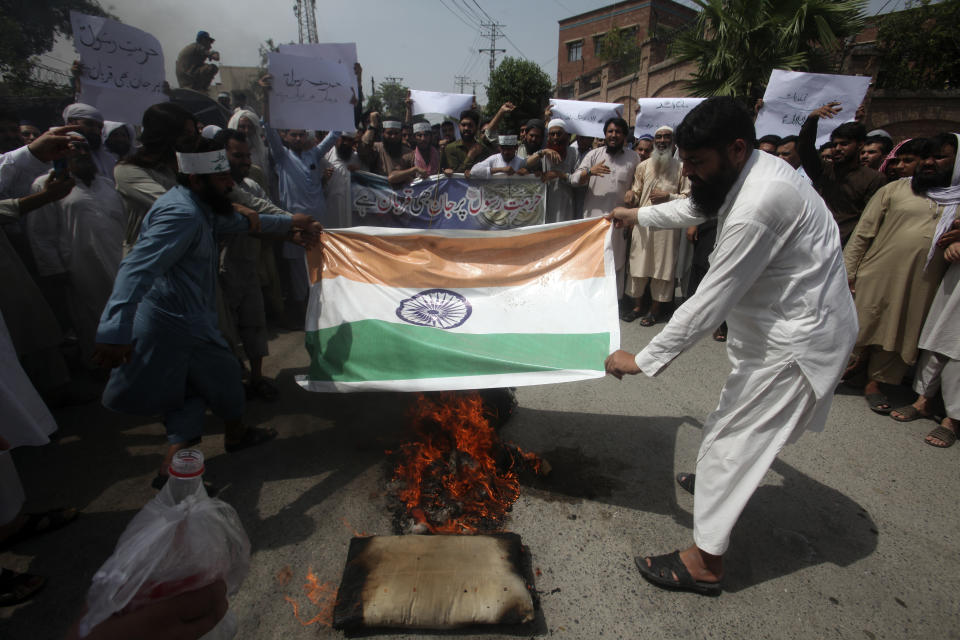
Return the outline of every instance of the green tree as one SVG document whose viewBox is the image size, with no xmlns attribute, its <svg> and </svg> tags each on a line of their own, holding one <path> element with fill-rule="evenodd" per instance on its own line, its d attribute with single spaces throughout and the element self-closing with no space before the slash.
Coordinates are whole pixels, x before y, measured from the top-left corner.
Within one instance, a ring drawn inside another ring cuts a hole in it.
<svg viewBox="0 0 960 640">
<path fill-rule="evenodd" d="M 637 40 L 637 33 L 635 28 L 627 29 L 622 29 L 615 27 L 602 36 L 597 45 L 596 56 L 602 61 L 611 65 L 615 69 L 617 77 L 637 71 L 640 67 L 641 59 L 641 48 Z"/>
<path fill-rule="evenodd" d="M 486 115 L 492 118 L 505 102 L 512 102 L 516 109 L 505 116 L 500 126 L 503 131 L 517 131 L 521 123 L 533 118 L 542 118 L 543 114 L 553 90 L 551 79 L 537 64 L 529 61 L 508 57 L 504 58 L 490 75 L 489 83 L 486 87 L 487 103 L 485 110 Z"/>
<path fill-rule="evenodd" d="M 402 120 L 405 113 L 405 101 L 409 91 L 408 87 L 396 82 L 381 82 L 372 96 L 367 98 L 367 110 L 381 112 L 385 120 Z"/>
<path fill-rule="evenodd" d="M 696 62 L 698 68 L 687 85 L 693 95 L 702 96 L 724 95 L 759 98 L 773 69 L 826 72 L 834 71 L 846 40 L 859 32 L 864 23 L 863 11 L 867 0 L 693 0 L 701 9 L 698 19 L 691 28 L 681 33 L 672 43 L 671 54 L 679 60 Z"/>
<path fill-rule="evenodd" d="M 375 93 L 365 97 L 365 111 L 383 113 L 383 102 L 380 96 Z"/>
<path fill-rule="evenodd" d="M 69 14 L 71 10 L 89 14 L 112 17 L 100 6 L 98 0 L 49 0 L 29 2 L 21 0 L 0 0 L 0 71 L 6 91 L 17 92 L 50 83 L 39 83 L 32 77 L 37 56 L 51 50 L 58 36 L 72 37 Z"/>
<path fill-rule="evenodd" d="M 906 6 L 906 10 L 885 15 L 878 20 L 879 69 L 877 79 L 877 88 L 912 90 L 932 89 L 939 90 L 960 87 L 960 45 L 957 40 L 956 27 L 960 22 L 960 0 L 947 0 L 935 4 L 927 0 L 909 1 Z"/>
</svg>

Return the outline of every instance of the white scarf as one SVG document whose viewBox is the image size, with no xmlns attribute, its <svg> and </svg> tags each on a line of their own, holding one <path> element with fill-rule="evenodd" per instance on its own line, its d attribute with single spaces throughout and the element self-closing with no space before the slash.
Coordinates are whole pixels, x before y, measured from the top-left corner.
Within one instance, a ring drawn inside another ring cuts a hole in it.
<svg viewBox="0 0 960 640">
<path fill-rule="evenodd" d="M 942 235 L 950 229 L 956 216 L 958 204 L 960 204 L 960 156 L 955 161 L 951 182 L 951 186 L 945 188 L 929 189 L 926 196 L 944 207 L 941 217 L 937 225 L 926 261 L 924 269 L 929 265 L 937 249 L 937 243 Z M 960 134 L 953 133 L 958 143 L 958 154 L 960 154 Z"/>
</svg>

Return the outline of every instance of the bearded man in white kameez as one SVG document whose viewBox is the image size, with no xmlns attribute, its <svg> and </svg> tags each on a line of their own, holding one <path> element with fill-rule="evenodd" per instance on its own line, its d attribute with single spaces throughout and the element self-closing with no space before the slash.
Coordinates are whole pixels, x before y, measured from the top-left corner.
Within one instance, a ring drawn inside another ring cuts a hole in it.
<svg viewBox="0 0 960 640">
<path fill-rule="evenodd" d="M 848 291 L 838 235 L 832 215 L 813 187 L 786 163 L 773 156 L 754 150 L 755 133 L 751 114 L 732 98 L 711 98 L 692 110 L 676 130 L 676 140 L 690 186 L 690 198 L 637 209 L 616 208 L 610 216 L 618 223 L 660 228 L 684 228 L 717 217 L 719 233 L 708 271 L 696 293 L 677 309 L 663 330 L 637 355 L 619 350 L 607 357 L 606 370 L 617 378 L 642 372 L 650 376 L 659 375 L 675 358 L 729 317 L 728 355 L 733 367 L 722 391 L 717 409 L 705 419 L 695 482 L 692 475 L 683 476 L 694 491 L 694 545 L 671 554 L 635 559 L 642 576 L 659 587 L 719 595 L 724 572 L 723 560 L 735 522 L 780 450 L 807 430 L 822 431 L 836 386 L 857 336 L 856 312 Z"/>
</svg>

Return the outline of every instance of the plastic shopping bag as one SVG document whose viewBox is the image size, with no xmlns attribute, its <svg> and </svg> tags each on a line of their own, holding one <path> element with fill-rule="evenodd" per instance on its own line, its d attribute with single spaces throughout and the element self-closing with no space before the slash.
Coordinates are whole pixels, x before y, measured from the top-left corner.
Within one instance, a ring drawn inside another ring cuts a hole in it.
<svg viewBox="0 0 960 640">
<path fill-rule="evenodd" d="M 178 481 L 171 479 L 157 496 L 136 515 L 121 536 L 114 552 L 94 576 L 87 598 L 88 610 L 79 624 L 79 634 L 83 638 L 99 623 L 116 613 L 133 611 L 149 603 L 203 587 L 221 579 L 225 582 L 229 595 L 236 593 L 249 570 L 250 544 L 235 510 L 225 502 L 209 497 L 199 479 L 193 492 L 177 503 L 170 488 Z"/>
</svg>

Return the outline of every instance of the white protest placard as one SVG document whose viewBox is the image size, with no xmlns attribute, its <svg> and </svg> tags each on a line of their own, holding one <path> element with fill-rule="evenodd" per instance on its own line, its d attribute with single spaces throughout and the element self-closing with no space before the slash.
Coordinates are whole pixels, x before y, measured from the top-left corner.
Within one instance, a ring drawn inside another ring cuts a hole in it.
<svg viewBox="0 0 960 640">
<path fill-rule="evenodd" d="M 461 94 L 414 90 L 410 90 L 410 96 L 412 100 L 412 115 L 428 113 L 434 113 L 447 115 L 458 119 L 461 112 L 472 108 L 474 98 L 473 94 Z"/>
<path fill-rule="evenodd" d="M 270 126 L 277 128 L 337 130 L 351 130 L 355 127 L 354 110 L 353 69 L 338 63 L 308 56 L 268 53 L 268 69 L 273 78 L 269 99 Z"/>
<path fill-rule="evenodd" d="M 634 135 L 638 138 L 645 134 L 652 137 L 660 126 L 668 126 L 675 130 L 682 120 L 691 110 L 702 102 L 705 98 L 677 97 L 665 97 L 661 98 L 644 98 L 638 99 L 637 115 L 635 121 L 635 128 Z"/>
<path fill-rule="evenodd" d="M 279 53 L 291 55 L 298 55 L 317 58 L 333 62 L 347 66 L 353 74 L 353 88 L 357 90 L 356 76 L 353 70 L 358 58 L 356 43 L 306 43 L 302 44 L 281 44 L 278 48 Z"/>
<path fill-rule="evenodd" d="M 162 49 L 158 40 L 149 33 L 112 20 L 71 11 L 70 15 L 75 47 L 80 57 L 81 72 L 79 101 L 97 107 L 106 119 L 133 124 L 140 124 L 143 113 L 149 106 L 169 100 L 163 89 L 165 77 Z"/>
<path fill-rule="evenodd" d="M 842 112 L 832 119 L 819 119 L 817 135 L 817 146 L 829 141 L 830 133 L 839 125 L 853 120 L 858 107 L 863 101 L 871 80 L 869 76 L 852 76 L 773 70 L 771 74 L 755 125 L 757 136 L 775 134 L 780 136 L 797 135 L 803 123 L 812 111 L 830 102 L 841 102 Z"/>
<path fill-rule="evenodd" d="M 562 119 L 566 125 L 565 129 L 567 133 L 600 138 L 604 137 L 603 126 L 607 119 L 614 117 L 622 117 L 623 105 L 619 103 L 606 103 L 585 101 L 550 99 L 551 117 Z"/>
</svg>

